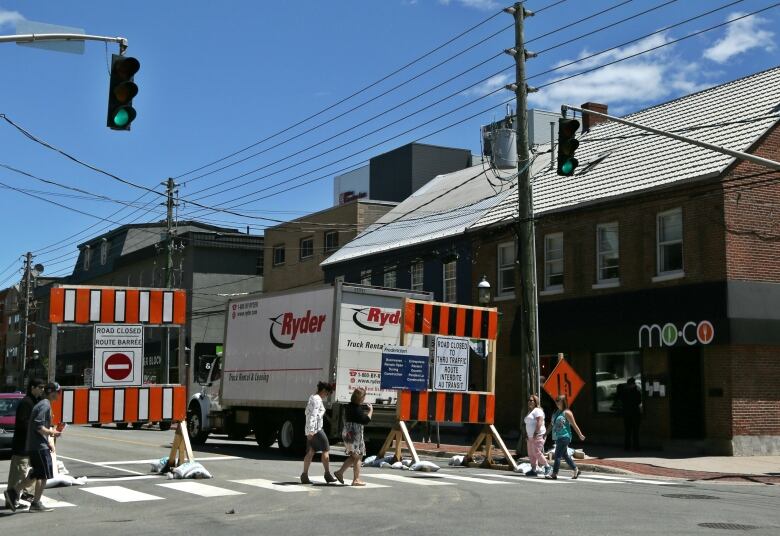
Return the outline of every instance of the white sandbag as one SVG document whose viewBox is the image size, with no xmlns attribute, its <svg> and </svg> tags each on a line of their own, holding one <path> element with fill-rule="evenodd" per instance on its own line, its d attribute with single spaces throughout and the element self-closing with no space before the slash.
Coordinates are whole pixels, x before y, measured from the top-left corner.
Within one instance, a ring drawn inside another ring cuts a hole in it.
<svg viewBox="0 0 780 536">
<path fill-rule="evenodd" d="M 404 467 L 408 468 L 412 463 L 412 460 L 410 459 L 404 459 L 401 461 L 404 466 Z"/>
<path fill-rule="evenodd" d="M 460 466 L 463 464 L 464 456 L 462 455 L 456 455 L 451 457 L 449 461 L 449 465 L 452 466 Z"/>
<path fill-rule="evenodd" d="M 525 462 L 518 465 L 514 472 L 518 473 L 525 474 L 531 471 L 532 467 L 530 463 Z"/>
<path fill-rule="evenodd" d="M 399 461 L 392 464 L 391 463 L 391 468 L 394 469 L 400 470 L 404 469 L 404 466 L 402 462 L 400 461 Z"/>
<path fill-rule="evenodd" d="M 212 476 L 199 462 L 187 462 L 173 469 L 169 475 L 169 479 L 175 478 L 176 479 L 199 478 L 212 478 Z"/>
<path fill-rule="evenodd" d="M 151 472 L 160 473 L 167 465 L 168 461 L 168 457 L 163 457 L 156 461 L 151 463 Z"/>
<path fill-rule="evenodd" d="M 378 467 L 383 468 L 387 467 L 391 467 L 391 464 L 386 461 L 382 460 L 381 460 L 378 465 Z"/>
<path fill-rule="evenodd" d="M 86 476 L 76 478 L 72 476 L 65 474 L 60 474 L 46 481 L 45 488 L 66 487 L 76 485 L 82 485 L 86 484 L 87 480 Z"/>
<path fill-rule="evenodd" d="M 414 464 L 409 468 L 413 471 L 432 472 L 439 471 L 440 467 L 434 463 L 429 461 L 424 460 Z"/>
<path fill-rule="evenodd" d="M 366 466 L 372 466 L 373 464 L 377 458 L 378 457 L 374 455 L 366 457 L 363 461 L 363 465 Z"/>
</svg>

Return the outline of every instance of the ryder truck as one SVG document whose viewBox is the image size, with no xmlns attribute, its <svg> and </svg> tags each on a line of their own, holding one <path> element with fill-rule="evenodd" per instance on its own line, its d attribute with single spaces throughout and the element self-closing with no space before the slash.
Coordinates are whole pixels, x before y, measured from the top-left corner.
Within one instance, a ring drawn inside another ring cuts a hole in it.
<svg viewBox="0 0 780 536">
<path fill-rule="evenodd" d="M 223 355 L 201 356 L 198 363 L 191 363 L 198 389 L 188 403 L 188 429 L 195 443 L 205 442 L 210 432 L 222 432 L 233 438 L 242 438 L 253 432 L 259 447 L 266 448 L 278 441 L 279 449 L 297 455 L 305 448 L 304 412 L 308 397 L 315 392 L 318 381 L 335 382 L 335 392 L 326 403 L 325 432 L 333 439 L 339 438 L 343 422 L 341 405 L 349 402 L 352 391 L 358 386 L 367 389 L 366 402 L 374 403 L 374 418 L 367 435 L 376 437 L 385 434 L 394 421 L 397 392 L 380 390 L 381 351 L 386 344 L 400 344 L 403 299 L 432 300 L 430 293 L 381 288 L 337 282 L 333 285 L 281 293 L 252 295 L 230 300 L 227 305 Z M 411 335 L 406 338 L 406 346 L 423 346 L 423 336 Z"/>
</svg>

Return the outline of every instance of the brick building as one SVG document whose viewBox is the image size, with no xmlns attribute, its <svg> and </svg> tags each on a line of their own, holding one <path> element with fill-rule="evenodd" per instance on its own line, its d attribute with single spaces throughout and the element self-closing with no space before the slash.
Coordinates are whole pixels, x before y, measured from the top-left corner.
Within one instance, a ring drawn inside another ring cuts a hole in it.
<svg viewBox="0 0 780 536">
<path fill-rule="evenodd" d="M 558 177 L 550 167 L 549 147 L 537 147 L 533 170 L 542 375 L 550 371 L 555 353 L 563 353 L 587 384 L 573 406 L 589 442 L 622 444 L 619 393 L 629 376 L 637 379 L 643 389 L 642 441 L 646 447 L 688 448 L 694 451 L 742 455 L 780 453 L 780 320 L 780 172 L 679 141 L 648 135 L 623 125 L 585 120 L 577 154 L 580 164 L 573 177 Z M 497 422 L 505 431 L 518 429 L 525 405 L 517 398 L 520 374 L 515 288 L 517 280 L 513 227 L 517 214 L 516 188 L 503 189 L 498 177 L 472 189 L 460 187 L 455 173 L 432 182 L 426 193 L 434 202 L 410 198 L 323 264 L 329 279 L 342 275 L 354 281 L 356 267 L 394 258 L 401 262 L 421 250 L 440 251 L 442 242 L 459 243 L 458 303 L 476 303 L 476 285 L 484 274 L 493 285 L 494 303 L 502 313 L 497 366 Z M 780 161 L 780 67 L 633 113 L 631 120 L 733 149 Z M 449 217 L 416 224 L 428 231 L 409 230 L 416 205 Z M 442 267 L 447 259 L 430 259 Z"/>
</svg>

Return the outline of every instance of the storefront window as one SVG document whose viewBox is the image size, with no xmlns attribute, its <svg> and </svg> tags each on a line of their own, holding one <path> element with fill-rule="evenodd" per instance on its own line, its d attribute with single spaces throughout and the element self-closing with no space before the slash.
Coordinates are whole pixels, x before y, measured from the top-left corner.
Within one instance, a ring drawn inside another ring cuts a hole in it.
<svg viewBox="0 0 780 536">
<path fill-rule="evenodd" d="M 638 385 L 642 386 L 641 375 L 641 357 L 639 352 L 617 352 L 613 353 L 597 353 L 594 357 L 596 411 L 602 413 L 620 413 L 622 409 L 620 395 L 625 387 L 627 379 L 633 377 Z"/>
</svg>

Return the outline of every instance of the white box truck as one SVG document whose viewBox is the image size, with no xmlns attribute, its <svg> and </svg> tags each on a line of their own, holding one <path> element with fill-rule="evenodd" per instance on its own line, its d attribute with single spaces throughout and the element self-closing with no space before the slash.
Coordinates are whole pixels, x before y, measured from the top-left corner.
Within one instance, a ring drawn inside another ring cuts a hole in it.
<svg viewBox="0 0 780 536">
<path fill-rule="evenodd" d="M 352 391 L 358 386 L 367 389 L 366 402 L 374 403 L 374 417 L 368 436 L 384 435 L 394 421 L 397 392 L 380 390 L 381 351 L 386 344 L 400 344 L 403 299 L 432 300 L 431 293 L 391 289 L 337 282 L 333 285 L 269 294 L 251 295 L 230 300 L 227 305 L 223 355 L 200 356 L 198 363 L 191 363 L 195 385 L 188 406 L 188 428 L 194 442 L 204 442 L 212 431 L 226 433 L 232 438 L 243 438 L 253 432 L 259 447 L 269 447 L 277 440 L 281 450 L 298 454 L 305 448 L 304 412 L 309 396 L 315 392 L 318 381 L 335 382 L 335 392 L 326 403 L 325 431 L 334 440 L 340 436 L 342 421 L 341 405 L 349 402 Z M 411 335 L 405 340 L 408 346 L 424 346 L 422 335 Z"/>
</svg>

